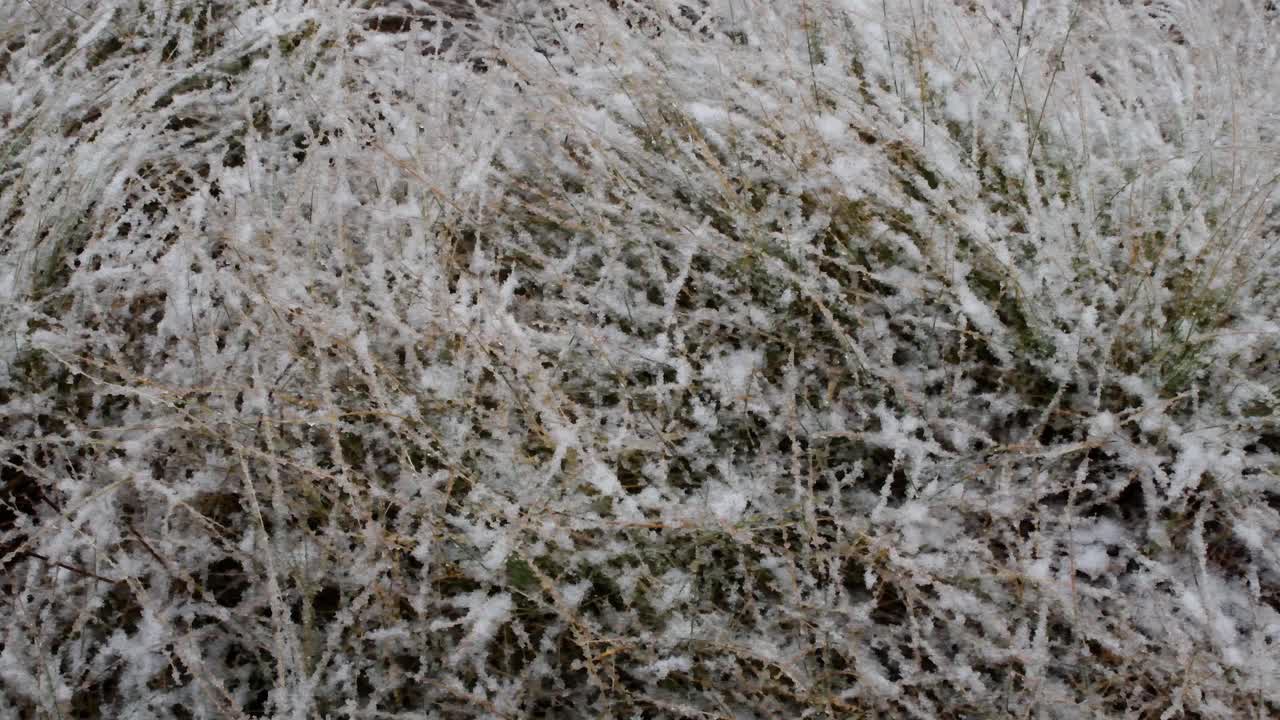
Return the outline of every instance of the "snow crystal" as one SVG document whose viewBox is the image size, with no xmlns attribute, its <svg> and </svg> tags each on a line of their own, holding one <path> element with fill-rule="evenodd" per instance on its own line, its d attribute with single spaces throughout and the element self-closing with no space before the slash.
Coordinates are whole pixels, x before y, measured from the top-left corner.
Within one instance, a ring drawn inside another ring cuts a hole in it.
<svg viewBox="0 0 1280 720">
<path fill-rule="evenodd" d="M 588 475 L 588 479 L 604 496 L 622 496 L 622 487 L 615 473 L 604 463 L 597 461 L 591 464 L 591 469 Z"/>
<path fill-rule="evenodd" d="M 1100 412 L 1092 420 L 1089 427 L 1089 436 L 1092 438 L 1103 438 L 1108 437 L 1114 433 L 1116 429 L 1116 421 L 1113 415 L 1108 412 Z"/>
<path fill-rule="evenodd" d="M 1074 560 L 1076 570 L 1095 578 L 1105 575 L 1109 564 L 1109 558 L 1106 547 L 1094 544 L 1086 547 L 1076 552 Z"/>
<path fill-rule="evenodd" d="M 733 523 L 741 520 L 748 504 L 745 494 L 726 485 L 717 483 L 709 490 L 708 508 L 715 517 L 722 522 Z"/>
<path fill-rule="evenodd" d="M 508 619 L 515 606 L 512 596 L 506 592 L 490 596 L 485 591 L 477 591 L 459 597 L 455 603 L 458 607 L 467 609 L 467 615 L 459 621 L 451 622 L 438 620 L 432 622 L 431 626 L 434 631 L 452 624 L 461 624 L 468 627 L 467 633 L 458 644 L 451 658 L 451 662 L 459 662 L 483 652 L 501 627 Z"/>
<path fill-rule="evenodd" d="M 583 581 L 578 583 L 567 585 L 560 589 L 560 594 L 569 609 L 576 609 L 586 597 L 592 586 L 591 582 L 587 581 Z"/>
<path fill-rule="evenodd" d="M 686 656 L 676 656 L 657 661 L 647 666 L 646 670 L 652 673 L 659 680 L 664 680 L 671 672 L 688 672 L 693 666 L 692 660 Z"/>
<path fill-rule="evenodd" d="M 711 106 L 707 104 L 699 102 L 689 103 L 687 107 L 692 117 L 699 123 L 710 128 L 718 128 L 723 125 L 728 116 L 723 109 Z"/>
<path fill-rule="evenodd" d="M 837 143 L 850 133 L 847 122 L 838 117 L 828 114 L 823 114 L 815 118 L 815 124 L 822 137 L 828 142 Z"/>
</svg>

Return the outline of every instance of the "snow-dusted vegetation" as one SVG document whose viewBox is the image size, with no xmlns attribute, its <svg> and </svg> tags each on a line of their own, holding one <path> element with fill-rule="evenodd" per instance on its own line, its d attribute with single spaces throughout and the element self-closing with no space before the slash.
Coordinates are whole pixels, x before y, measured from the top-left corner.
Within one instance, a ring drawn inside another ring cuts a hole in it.
<svg viewBox="0 0 1280 720">
<path fill-rule="evenodd" d="M 1280 210 L 1280 10 L 1264 0 L 568 0 L 467 3 L 461 0 L 0 0 L 0 716 L 7 718 L 1266 718 L 1280 715 Z"/>
</svg>

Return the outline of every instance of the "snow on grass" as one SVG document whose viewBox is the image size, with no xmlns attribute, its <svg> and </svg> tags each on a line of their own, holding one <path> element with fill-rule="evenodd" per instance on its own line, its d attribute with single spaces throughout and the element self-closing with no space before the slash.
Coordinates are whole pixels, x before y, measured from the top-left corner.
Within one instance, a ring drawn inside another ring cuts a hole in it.
<svg viewBox="0 0 1280 720">
<path fill-rule="evenodd" d="M 0 580 L 12 608 L 0 642 L 0 715 L 150 717 L 1267 717 L 1280 713 L 1273 645 L 1280 636 L 1278 402 L 1280 57 L 1274 3 L 764 0 L 481 2 L 110 0 L 75 10 L 41 3 L 0 4 Z"/>
</svg>

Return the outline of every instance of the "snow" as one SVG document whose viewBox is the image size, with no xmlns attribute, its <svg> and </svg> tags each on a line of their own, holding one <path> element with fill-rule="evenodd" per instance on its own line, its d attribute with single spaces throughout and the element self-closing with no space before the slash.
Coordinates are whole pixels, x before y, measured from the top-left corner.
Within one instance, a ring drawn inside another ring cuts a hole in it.
<svg viewBox="0 0 1280 720">
<path fill-rule="evenodd" d="M 507 620 L 515 606 L 510 594 L 499 594 L 491 596 L 481 590 L 458 597 L 454 604 L 468 611 L 461 620 L 452 622 L 439 620 L 433 621 L 430 626 L 433 631 L 460 624 L 467 627 L 467 631 L 449 660 L 455 663 L 463 661 L 485 651 L 499 629 Z"/>
<path fill-rule="evenodd" d="M 686 656 L 677 656 L 662 659 L 650 665 L 646 669 L 658 680 L 663 680 L 673 672 L 689 672 L 693 666 L 692 660 Z"/>
<path fill-rule="evenodd" d="M 1106 439 L 1116 431 L 1117 424 L 1116 419 L 1112 413 L 1104 411 L 1095 416 L 1089 426 L 1088 434 L 1090 438 Z"/>
<path fill-rule="evenodd" d="M 708 508 L 714 517 L 722 522 L 731 523 L 737 522 L 742 518 L 748 502 L 745 494 L 725 485 L 717 484 L 710 491 L 708 502 Z"/>
<path fill-rule="evenodd" d="M 719 386 L 726 397 L 743 398 L 748 394 L 752 375 L 763 361 L 763 352 L 755 349 L 746 349 L 729 353 L 706 367 L 703 371 L 703 377 L 709 382 Z"/>
</svg>

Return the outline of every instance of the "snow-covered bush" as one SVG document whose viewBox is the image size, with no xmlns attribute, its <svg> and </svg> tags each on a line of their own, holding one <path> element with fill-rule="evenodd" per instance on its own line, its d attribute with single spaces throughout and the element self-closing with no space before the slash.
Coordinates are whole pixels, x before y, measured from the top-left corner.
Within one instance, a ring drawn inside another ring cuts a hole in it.
<svg viewBox="0 0 1280 720">
<path fill-rule="evenodd" d="M 7 619 L 0 629 L 0 717 L 560 718 L 1001 717 L 1263 718 L 1280 714 L 1280 429 L 1280 211 L 1280 20 L 1274 3 L 1251 0 L 582 0 L 472 3 L 425 0 L 105 0 L 89 3 L 0 0 L 0 564 Z"/>
</svg>

